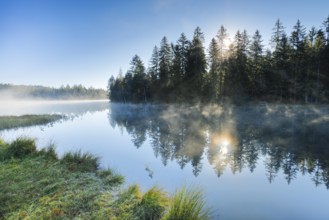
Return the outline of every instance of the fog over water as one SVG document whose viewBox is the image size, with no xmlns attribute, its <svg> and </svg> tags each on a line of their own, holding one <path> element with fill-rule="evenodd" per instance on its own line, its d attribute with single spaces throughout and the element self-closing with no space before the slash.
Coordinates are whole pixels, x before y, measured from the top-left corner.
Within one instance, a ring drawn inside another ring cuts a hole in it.
<svg viewBox="0 0 329 220">
<path fill-rule="evenodd" d="M 9 99 L 1 100 L 0 115 L 13 115 L 36 114 L 53 114 L 57 113 L 64 114 L 78 114 L 99 109 L 103 110 L 108 107 L 108 100 L 37 100 L 33 99 L 29 100 L 15 99 L 17 100 Z"/>
<path fill-rule="evenodd" d="M 61 155 L 65 152 L 79 149 L 93 153 L 101 158 L 102 166 L 113 168 L 126 177 L 127 184 L 138 183 L 144 190 L 156 184 L 173 193 L 179 186 L 192 184 L 200 187 L 204 190 L 207 203 L 213 210 L 214 219 L 273 219 L 326 219 L 329 215 L 327 204 L 329 204 L 329 113 L 329 105 L 278 105 L 274 104 L 218 105 L 145 105 L 119 104 L 104 102 L 40 102 L 28 103 L 23 107 L 18 108 L 6 106 L 7 111 L 1 107 L 0 114 L 51 113 L 60 113 L 75 116 L 47 127 L 39 126 L 12 130 L 0 131 L 0 137 L 9 141 L 20 135 L 28 135 L 36 138 L 41 147 L 52 141 L 57 145 L 56 151 Z"/>
</svg>

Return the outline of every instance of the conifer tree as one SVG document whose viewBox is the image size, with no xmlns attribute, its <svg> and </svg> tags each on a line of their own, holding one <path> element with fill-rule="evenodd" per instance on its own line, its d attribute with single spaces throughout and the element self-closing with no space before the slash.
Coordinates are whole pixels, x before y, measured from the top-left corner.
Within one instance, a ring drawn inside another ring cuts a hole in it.
<svg viewBox="0 0 329 220">
<path fill-rule="evenodd" d="M 285 32 L 284 27 L 280 20 L 278 19 L 275 24 L 271 40 L 271 43 L 274 49 L 273 54 L 273 58 L 272 62 L 273 68 L 269 75 L 266 77 L 267 81 L 267 86 L 268 94 L 274 97 L 276 97 L 281 101 L 285 98 L 291 97 L 291 89 L 292 75 L 290 69 L 291 64 L 290 63 L 290 47 L 288 38 Z"/>
<path fill-rule="evenodd" d="M 128 70 L 130 77 L 131 75 L 130 81 L 131 79 L 130 85 L 131 85 L 130 89 L 131 101 L 135 102 L 146 101 L 147 101 L 147 90 L 146 92 L 147 87 L 145 68 L 143 63 L 139 56 L 135 55 L 132 59 L 131 63 L 131 67 L 129 71 Z"/>
<path fill-rule="evenodd" d="M 207 63 L 206 62 L 206 58 L 203 45 L 204 40 L 204 36 L 200 28 L 198 26 L 194 32 L 193 38 L 188 55 L 187 70 L 186 74 L 187 92 L 186 94 L 191 101 L 195 101 L 202 98 L 203 94 L 203 80 L 205 76 L 206 72 Z"/>
<path fill-rule="evenodd" d="M 233 51 L 229 58 L 229 64 L 227 76 L 227 83 L 225 83 L 226 88 L 228 95 L 234 99 L 240 100 L 241 99 L 245 99 L 247 96 L 251 87 L 250 84 L 250 80 L 248 76 L 247 69 L 247 50 L 249 42 L 249 39 L 246 31 L 241 32 L 237 31 L 234 39 L 233 46 Z"/>
<path fill-rule="evenodd" d="M 248 73 L 252 86 L 252 91 L 251 92 L 252 96 L 256 95 L 258 96 L 263 92 L 265 84 L 264 81 L 262 73 L 262 68 L 263 56 L 262 58 L 263 52 L 263 48 L 261 36 L 258 30 L 256 30 L 256 31 L 252 38 L 252 41 L 249 48 L 250 59 L 249 66 L 249 75 Z"/>
<path fill-rule="evenodd" d="M 213 101 L 214 100 L 218 101 L 220 94 L 221 79 L 220 76 L 220 52 L 219 47 L 217 41 L 213 38 L 210 43 L 209 48 L 208 62 L 209 66 L 209 70 L 208 83 L 206 84 L 208 88 L 208 92 L 210 97 L 213 97 Z"/>
<path fill-rule="evenodd" d="M 304 70 L 305 64 L 306 55 L 305 52 L 305 28 L 302 26 L 300 21 L 298 20 L 296 24 L 293 29 L 293 31 L 291 34 L 290 40 L 292 48 L 292 71 L 293 75 L 292 82 L 292 86 L 293 90 L 292 90 L 294 101 L 296 101 L 301 98 L 301 94 L 305 94 L 305 102 L 307 102 L 307 97 L 305 83 L 306 79 L 306 75 Z"/>
<path fill-rule="evenodd" d="M 150 64 L 148 72 L 151 78 L 152 82 L 156 82 L 159 78 L 159 51 L 157 46 L 154 46 L 150 62 Z"/>
<path fill-rule="evenodd" d="M 172 90 L 174 94 L 172 95 L 178 99 L 182 99 L 183 97 L 183 81 L 186 75 L 187 67 L 188 54 L 190 45 L 190 43 L 187 39 L 184 33 L 182 33 L 176 44 L 177 45 L 172 45 L 173 56 L 171 73 L 172 71 Z"/>
<path fill-rule="evenodd" d="M 226 47 L 229 45 L 226 45 L 228 41 L 228 36 L 229 36 L 226 29 L 225 29 L 223 25 L 222 24 L 216 36 L 218 41 L 219 57 L 219 89 L 220 89 L 219 93 L 222 97 L 224 94 L 224 86 L 226 73 L 225 70 L 226 69 L 224 64 L 225 64 L 226 55 L 229 48 Z"/>
<path fill-rule="evenodd" d="M 159 78 L 161 86 L 165 87 L 168 85 L 169 81 L 170 71 L 171 53 L 171 48 L 166 37 L 164 36 L 161 41 L 160 45 L 159 54 Z"/>
</svg>

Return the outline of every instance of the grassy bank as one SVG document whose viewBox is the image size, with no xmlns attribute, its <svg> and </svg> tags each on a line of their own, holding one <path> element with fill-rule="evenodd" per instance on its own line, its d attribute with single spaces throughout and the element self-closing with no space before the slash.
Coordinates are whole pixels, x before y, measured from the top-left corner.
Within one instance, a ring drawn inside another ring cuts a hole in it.
<svg viewBox="0 0 329 220">
<path fill-rule="evenodd" d="M 45 125 L 49 123 L 54 122 L 63 118 L 63 116 L 55 114 L 51 115 L 33 115 L 13 116 L 0 116 L 0 130 L 15 128 L 22 127 L 26 127 L 36 125 Z"/>
<path fill-rule="evenodd" d="M 209 212 L 206 210 L 201 191 L 194 189 L 180 189 L 172 196 L 157 187 L 154 187 L 142 193 L 138 185 L 133 185 L 123 189 L 124 178 L 108 169 L 99 169 L 99 160 L 92 155 L 79 152 L 65 154 L 62 158 L 58 158 L 54 150 L 54 146 L 38 151 L 34 140 L 25 138 L 19 138 L 9 144 L 0 139 L 0 219 L 128 219 L 151 219 L 161 219 L 165 220 L 174 219 L 209 219 Z"/>
</svg>

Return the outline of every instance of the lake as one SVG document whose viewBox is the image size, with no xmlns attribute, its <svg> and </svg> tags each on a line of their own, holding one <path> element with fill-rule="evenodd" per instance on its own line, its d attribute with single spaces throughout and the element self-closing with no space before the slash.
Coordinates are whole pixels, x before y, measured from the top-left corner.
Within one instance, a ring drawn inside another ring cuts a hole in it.
<svg viewBox="0 0 329 220">
<path fill-rule="evenodd" d="M 8 103 L 0 107 L 0 115 L 60 113 L 68 116 L 64 119 L 46 126 L 36 126 L 0 131 L 0 136 L 8 142 L 20 136 L 36 137 L 38 146 L 43 147 L 53 142 L 59 155 L 65 152 L 80 150 L 93 153 L 101 158 L 101 166 L 112 169 L 125 176 L 127 184 L 138 183 L 143 190 L 156 185 L 170 192 L 182 186 L 197 186 L 203 190 L 207 204 L 212 210 L 213 218 L 226 220 L 237 219 L 329 219 L 329 106 L 325 105 L 310 106 L 298 105 L 251 104 L 236 106 L 228 104 L 221 106 L 215 105 L 199 106 L 115 104 L 102 101 L 92 102 L 27 102 L 18 104 Z"/>
</svg>

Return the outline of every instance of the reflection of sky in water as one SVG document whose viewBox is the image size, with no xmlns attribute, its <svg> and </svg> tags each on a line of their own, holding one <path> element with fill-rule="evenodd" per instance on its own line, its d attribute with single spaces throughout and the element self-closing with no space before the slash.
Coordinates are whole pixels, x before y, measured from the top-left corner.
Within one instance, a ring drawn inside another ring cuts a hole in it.
<svg viewBox="0 0 329 220">
<path fill-rule="evenodd" d="M 217 111 L 217 116 L 223 118 L 209 118 L 211 111 L 202 111 L 203 121 L 194 115 L 187 121 L 185 120 L 191 112 L 187 111 L 183 114 L 179 111 L 158 112 L 154 114 L 148 110 L 135 109 L 131 112 L 125 112 L 112 106 L 111 110 L 87 111 L 81 116 L 60 123 L 56 123 L 51 127 L 44 126 L 18 129 L 0 132 L 0 136 L 7 140 L 11 140 L 20 135 L 25 135 L 37 138 L 39 146 L 44 146 L 51 141 L 55 142 L 59 155 L 66 151 L 77 150 L 92 152 L 101 158 L 103 166 L 113 168 L 126 177 L 127 183 L 139 183 L 143 189 L 156 185 L 164 188 L 172 192 L 178 187 L 184 184 L 201 186 L 205 192 L 207 202 L 222 219 L 324 219 L 329 216 L 329 211 L 326 206 L 329 202 L 329 192 L 323 183 L 315 187 L 313 178 L 318 167 L 313 164 L 307 164 L 309 169 L 316 169 L 310 175 L 307 171 L 303 176 L 301 170 L 302 164 L 295 164 L 294 161 L 303 162 L 303 160 L 294 158 L 290 155 L 301 156 L 297 149 L 304 149 L 303 153 L 310 152 L 309 158 L 316 158 L 312 163 L 325 163 L 319 154 L 329 152 L 323 148 L 328 144 L 321 145 L 321 140 L 314 134 L 310 134 L 307 124 L 317 120 L 321 129 L 328 128 L 325 119 L 315 118 L 308 120 L 302 120 L 305 115 L 298 115 L 291 120 L 279 123 L 278 119 L 294 113 L 291 109 L 279 109 L 283 113 L 278 113 L 278 108 L 272 107 L 254 120 L 255 113 L 250 112 L 234 117 L 234 110 L 227 114 Z M 283 158 L 279 169 L 270 185 L 268 175 L 269 167 L 275 158 L 276 154 Z M 313 146 L 316 150 L 305 151 L 311 142 L 319 145 Z M 287 175 L 291 171 L 293 175 L 291 182 L 287 185 Z M 161 142 L 160 146 L 155 146 L 154 140 Z M 176 116 L 169 116 L 170 112 L 175 112 Z M 275 134 L 272 129 L 281 129 Z M 196 167 L 201 170 L 195 175 Z M 272 120 L 265 120 L 265 116 Z M 192 163 L 199 160 L 199 164 Z M 314 133 L 317 129 L 310 130 Z M 195 148 L 201 145 L 201 149 Z M 288 151 L 283 150 L 288 147 Z"/>
</svg>

